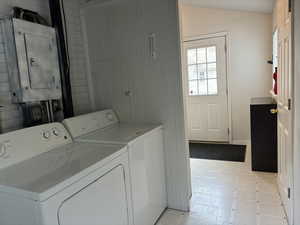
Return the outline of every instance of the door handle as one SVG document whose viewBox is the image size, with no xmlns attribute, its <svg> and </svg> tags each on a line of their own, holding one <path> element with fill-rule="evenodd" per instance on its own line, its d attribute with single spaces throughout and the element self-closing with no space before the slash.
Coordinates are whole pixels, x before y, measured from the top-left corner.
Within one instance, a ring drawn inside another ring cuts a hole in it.
<svg viewBox="0 0 300 225">
<path fill-rule="evenodd" d="M 270 112 L 272 114 L 277 114 L 278 113 L 278 109 L 271 109 Z"/>
</svg>

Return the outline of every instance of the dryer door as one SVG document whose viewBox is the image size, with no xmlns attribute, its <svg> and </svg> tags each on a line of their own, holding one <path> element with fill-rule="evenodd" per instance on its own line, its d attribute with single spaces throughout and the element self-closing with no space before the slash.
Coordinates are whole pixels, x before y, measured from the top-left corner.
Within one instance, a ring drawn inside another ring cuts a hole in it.
<svg viewBox="0 0 300 225">
<path fill-rule="evenodd" d="M 65 201 L 60 208 L 58 212 L 59 220 L 59 225 L 129 225 L 128 218 L 126 192 L 124 170 L 122 166 L 119 166 L 114 169 L 85 188 Z"/>
</svg>

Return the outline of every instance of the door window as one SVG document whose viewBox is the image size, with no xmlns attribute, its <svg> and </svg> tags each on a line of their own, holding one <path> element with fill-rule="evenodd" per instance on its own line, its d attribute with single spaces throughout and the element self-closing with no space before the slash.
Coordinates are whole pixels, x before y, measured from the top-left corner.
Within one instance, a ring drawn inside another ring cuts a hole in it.
<svg viewBox="0 0 300 225">
<path fill-rule="evenodd" d="M 189 93 L 190 96 L 201 96 L 218 95 L 217 68 L 217 50 L 216 46 L 208 46 L 210 47 L 196 48 L 188 49 L 187 51 L 188 71 Z"/>
</svg>

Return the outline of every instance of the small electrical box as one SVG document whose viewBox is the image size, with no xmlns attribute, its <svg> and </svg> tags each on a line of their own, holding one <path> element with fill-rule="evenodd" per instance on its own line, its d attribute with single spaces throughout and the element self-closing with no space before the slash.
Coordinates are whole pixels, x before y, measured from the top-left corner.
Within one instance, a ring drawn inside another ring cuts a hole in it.
<svg viewBox="0 0 300 225">
<path fill-rule="evenodd" d="M 56 33 L 54 28 L 14 18 L 10 19 L 6 19 L 1 22 L 3 31 L 5 51 L 9 74 L 9 78 L 12 100 L 15 103 L 22 103 L 58 99 L 62 98 L 60 73 Z"/>
</svg>

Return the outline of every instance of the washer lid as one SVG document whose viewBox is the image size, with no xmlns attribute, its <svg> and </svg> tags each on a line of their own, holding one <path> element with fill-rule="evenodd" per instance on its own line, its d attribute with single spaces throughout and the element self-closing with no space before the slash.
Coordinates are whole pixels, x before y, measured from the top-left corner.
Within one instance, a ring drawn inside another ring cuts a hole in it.
<svg viewBox="0 0 300 225">
<path fill-rule="evenodd" d="M 93 132 L 91 132 L 85 135 L 83 135 L 75 139 L 75 140 L 80 142 L 103 143 L 127 144 L 134 140 L 135 139 L 146 134 L 151 131 L 157 129 L 161 129 L 161 126 L 156 124 L 157 125 L 151 124 L 145 124 L 123 123 L 118 123 L 113 125 L 112 125 L 103 129 L 99 129 Z"/>
<path fill-rule="evenodd" d="M 5 192 L 38 201 L 42 201 L 45 200 L 59 191 L 104 165 L 127 150 L 124 145 L 95 144 L 89 143 L 73 143 L 50 151 L 1 170 L 0 171 L 0 191 Z"/>
</svg>

